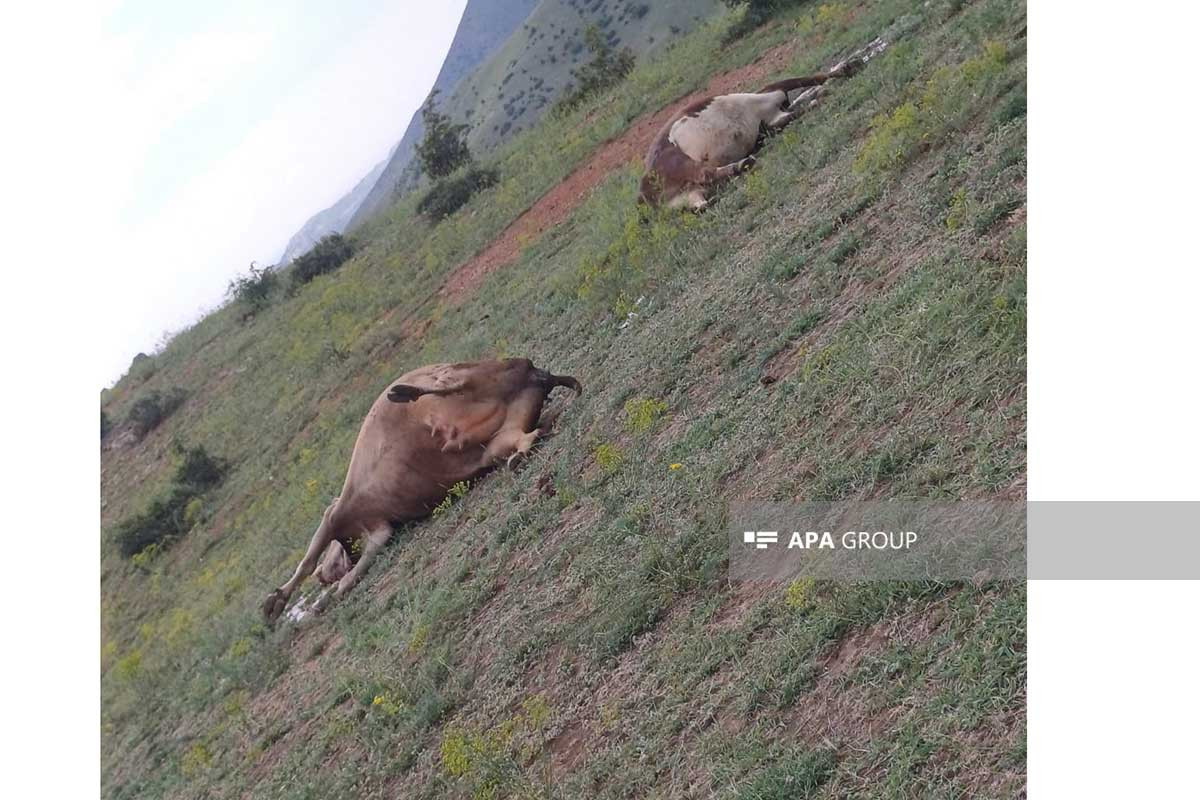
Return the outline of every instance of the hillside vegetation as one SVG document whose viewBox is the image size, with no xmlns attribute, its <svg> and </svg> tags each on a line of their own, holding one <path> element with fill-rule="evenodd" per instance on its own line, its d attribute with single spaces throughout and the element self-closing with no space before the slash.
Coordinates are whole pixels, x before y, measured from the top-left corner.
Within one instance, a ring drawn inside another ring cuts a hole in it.
<svg viewBox="0 0 1200 800">
<path fill-rule="evenodd" d="M 149 392 L 184 391 L 188 400 L 138 441 L 105 442 L 102 465 L 102 784 L 105 797 L 1009 798 L 1023 795 L 1025 778 L 1025 587 L 1017 582 L 731 584 L 726 578 L 725 502 L 749 498 L 1023 497 L 1025 486 L 1025 5 L 1017 0 L 798 3 L 739 39 L 726 36 L 737 15 L 721 15 L 566 115 L 550 115 L 485 159 L 500 180 L 436 226 L 416 214 L 410 196 L 353 234 L 353 257 L 248 317 L 234 304 L 204 318 L 103 394 L 103 413 L 117 423 Z M 258 606 L 290 574 L 342 479 L 362 416 L 388 380 L 422 363 L 515 355 L 582 380 L 585 392 L 564 407 L 556 432 L 519 472 L 497 472 L 451 498 L 432 519 L 403 527 L 352 595 L 309 623 L 265 628 Z M 664 212 L 642 223 L 634 206 L 640 163 L 600 176 L 563 223 L 525 241 L 518 256 L 469 292 L 438 292 L 450 275 L 630 122 L 771 51 L 766 79 L 814 72 L 882 33 L 893 45 L 764 148 L 755 171 L 732 183 L 704 216 Z M 189 528 L 170 545 L 132 561 L 121 554 L 116 531 L 172 490 L 181 454 L 199 446 L 223 465 L 222 480 L 189 503 Z"/>
</svg>

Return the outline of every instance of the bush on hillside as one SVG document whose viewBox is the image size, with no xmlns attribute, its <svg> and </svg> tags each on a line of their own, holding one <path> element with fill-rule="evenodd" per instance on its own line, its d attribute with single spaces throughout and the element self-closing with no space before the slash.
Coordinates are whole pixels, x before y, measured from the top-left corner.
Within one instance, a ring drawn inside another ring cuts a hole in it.
<svg viewBox="0 0 1200 800">
<path fill-rule="evenodd" d="M 172 539 L 186 533 L 194 524 L 199 497 L 221 482 L 227 467 L 222 460 L 211 456 L 201 447 L 190 448 L 177 445 L 176 452 L 179 462 L 170 488 L 166 493 L 154 499 L 144 511 L 118 523 L 114 539 L 121 554 L 129 559 L 151 546 L 164 546 Z"/>
<path fill-rule="evenodd" d="M 100 434 L 102 442 L 106 438 L 112 427 L 112 423 L 104 409 L 101 409 L 100 415 L 101 419 L 100 424 Z"/>
<path fill-rule="evenodd" d="M 252 262 L 246 274 L 235 277 L 229 284 L 226 295 L 246 308 L 248 317 L 269 305 L 272 296 L 279 283 L 278 273 L 271 267 L 259 268 Z"/>
<path fill-rule="evenodd" d="M 353 247 L 349 240 L 336 232 L 325 236 L 309 251 L 293 260 L 292 283 L 294 287 L 308 283 L 318 276 L 336 270 L 353 255 Z"/>
<path fill-rule="evenodd" d="M 449 116 L 438 112 L 434 105 L 438 89 L 430 93 L 421 110 L 424 132 L 423 140 L 416 145 L 417 156 L 423 172 L 433 180 L 444 178 L 473 160 L 465 138 L 468 128 L 466 124 L 451 122 Z"/>
<path fill-rule="evenodd" d="M 152 391 L 137 400 L 127 412 L 126 421 L 139 439 L 155 428 L 180 407 L 186 398 L 186 391 L 176 387 L 164 392 Z"/>
<path fill-rule="evenodd" d="M 575 82 L 558 103 L 559 110 L 570 110 L 585 100 L 606 90 L 624 80 L 633 69 L 636 59 L 631 50 L 627 48 L 615 51 L 599 27 L 591 24 L 585 32 L 585 44 L 592 55 L 592 60 L 581 67 L 571 70 Z"/>
<path fill-rule="evenodd" d="M 495 184 L 498 180 L 498 172 L 494 169 L 473 167 L 457 177 L 440 181 L 433 186 L 420 201 L 417 207 L 418 213 L 426 216 L 436 223 L 453 213 L 467 203 L 473 195 Z"/>
<path fill-rule="evenodd" d="M 144 381 L 152 377 L 158 367 L 152 357 L 143 352 L 139 352 L 132 360 L 126 375 L 135 380 Z"/>
<path fill-rule="evenodd" d="M 179 461 L 174 478 L 175 483 L 198 494 L 205 492 L 219 484 L 223 477 L 226 467 L 222 460 L 209 455 L 203 447 L 193 447 L 177 446 L 176 451 Z"/>
<path fill-rule="evenodd" d="M 184 532 L 184 510 L 192 495 L 175 486 L 167 495 L 153 499 L 146 510 L 119 523 L 116 530 L 115 540 L 122 556 L 130 558 L 150 546 L 162 543 L 171 536 L 176 536 Z"/>
<path fill-rule="evenodd" d="M 724 0 L 725 4 L 732 9 L 745 8 L 744 16 L 730 28 L 726 36 L 727 40 L 733 40 L 741 37 L 764 24 L 774 15 L 787 8 L 799 5 L 807 0 Z"/>
</svg>

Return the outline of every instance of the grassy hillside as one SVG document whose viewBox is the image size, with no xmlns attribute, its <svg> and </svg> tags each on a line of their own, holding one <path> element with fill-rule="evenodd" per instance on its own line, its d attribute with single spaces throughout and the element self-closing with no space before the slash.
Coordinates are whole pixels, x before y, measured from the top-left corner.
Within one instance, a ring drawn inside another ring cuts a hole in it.
<svg viewBox="0 0 1200 800">
<path fill-rule="evenodd" d="M 432 229 L 404 201 L 357 232 L 358 255 L 247 321 L 227 307 L 185 332 L 103 395 L 104 412 L 117 421 L 148 391 L 186 390 L 183 405 L 139 442 L 107 447 L 102 460 L 102 791 L 108 797 L 1013 797 L 1024 788 L 1025 594 L 1022 584 L 729 584 L 722 504 L 733 498 L 1022 497 L 1025 483 L 1025 6 L 1016 0 L 869 1 L 802 6 L 743 39 L 723 45 L 725 20 L 687 36 L 608 95 L 564 118 L 549 117 L 496 153 L 502 182 Z M 419 363 L 517 354 L 582 380 L 586 393 L 564 409 L 557 432 L 520 472 L 490 475 L 430 521 L 404 527 L 352 596 L 306 627 L 263 628 L 257 606 L 291 571 L 340 483 L 361 418 L 386 381 Z M 776 74 L 808 74 L 885 31 L 895 44 L 764 149 L 757 168 L 701 217 L 665 213 L 643 226 L 633 208 L 638 166 L 600 176 L 564 224 L 528 241 L 517 259 L 468 294 L 438 294 L 447 277 L 629 122 L 780 45 L 787 56 Z M 132 562 L 117 554 L 113 527 L 166 490 L 173 473 L 172 440 L 203 446 L 229 463 L 227 478 L 188 511 L 193 528 L 171 547 Z"/>
</svg>

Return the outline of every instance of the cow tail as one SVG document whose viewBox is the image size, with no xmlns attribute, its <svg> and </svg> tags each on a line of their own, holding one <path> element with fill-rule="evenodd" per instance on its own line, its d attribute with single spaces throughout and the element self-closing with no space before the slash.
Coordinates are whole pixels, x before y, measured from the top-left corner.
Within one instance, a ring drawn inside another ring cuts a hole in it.
<svg viewBox="0 0 1200 800">
<path fill-rule="evenodd" d="M 797 89 L 823 85 L 831 76 L 826 73 L 819 73 L 815 75 L 785 79 L 774 83 L 769 84 L 758 91 L 759 95 L 782 90 L 785 94 Z"/>
<path fill-rule="evenodd" d="M 548 392 L 557 387 L 569 388 L 578 395 L 582 395 L 582 388 L 578 380 L 571 376 L 557 376 L 545 370 L 539 369 L 535 370 L 536 377 L 540 385 Z"/>
</svg>

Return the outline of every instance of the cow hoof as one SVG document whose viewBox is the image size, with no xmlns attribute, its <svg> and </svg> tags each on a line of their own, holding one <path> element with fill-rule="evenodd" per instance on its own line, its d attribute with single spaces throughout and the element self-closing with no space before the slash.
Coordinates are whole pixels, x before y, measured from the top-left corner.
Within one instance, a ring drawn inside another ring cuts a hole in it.
<svg viewBox="0 0 1200 800">
<path fill-rule="evenodd" d="M 262 609 L 264 617 L 268 623 L 274 623 L 283 612 L 286 606 L 287 599 L 280 589 L 276 589 L 265 599 Z"/>
<path fill-rule="evenodd" d="M 743 174 L 753 169 L 757 162 L 756 158 L 753 156 L 748 156 L 739 162 L 739 173 Z"/>
<path fill-rule="evenodd" d="M 321 614 L 327 609 L 336 593 L 335 589 L 331 588 L 322 593 L 313 604 L 312 609 L 314 614 Z"/>
</svg>

